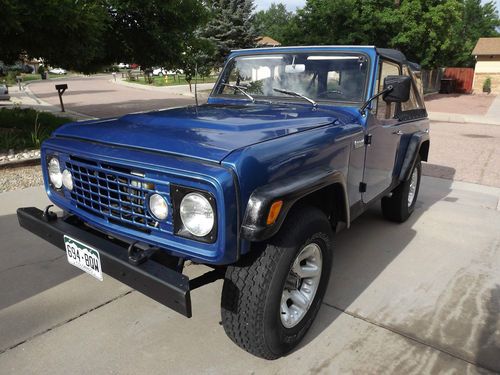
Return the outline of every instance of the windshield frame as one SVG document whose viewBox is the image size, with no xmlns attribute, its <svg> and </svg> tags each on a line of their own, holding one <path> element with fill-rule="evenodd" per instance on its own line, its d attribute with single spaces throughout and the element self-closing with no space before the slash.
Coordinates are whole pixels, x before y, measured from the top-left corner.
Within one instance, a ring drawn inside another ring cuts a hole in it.
<svg viewBox="0 0 500 375">
<path fill-rule="evenodd" d="M 283 55 L 304 54 L 324 56 L 325 55 L 346 55 L 351 56 L 353 55 L 365 58 L 367 63 L 367 70 L 365 76 L 364 85 L 361 97 L 362 99 L 358 101 L 339 100 L 335 99 L 313 98 L 318 104 L 344 106 L 359 107 L 368 99 L 368 90 L 370 86 L 370 80 L 372 73 L 372 59 L 369 54 L 361 50 L 345 49 L 333 49 L 329 50 L 321 49 L 304 49 L 300 48 L 283 50 L 277 47 L 275 52 L 265 48 L 262 52 L 254 49 L 246 51 L 242 50 L 230 55 L 223 67 L 210 93 L 210 98 L 214 98 L 219 100 L 223 100 L 245 102 L 249 102 L 248 98 L 244 96 L 243 97 L 218 93 L 218 90 L 222 87 L 224 74 L 226 70 L 235 59 L 240 58 L 246 58 L 254 56 L 273 55 Z M 300 98 L 289 96 L 267 96 L 251 95 L 255 98 L 256 102 L 263 101 L 278 103 L 288 102 L 309 105 L 306 101 Z"/>
</svg>

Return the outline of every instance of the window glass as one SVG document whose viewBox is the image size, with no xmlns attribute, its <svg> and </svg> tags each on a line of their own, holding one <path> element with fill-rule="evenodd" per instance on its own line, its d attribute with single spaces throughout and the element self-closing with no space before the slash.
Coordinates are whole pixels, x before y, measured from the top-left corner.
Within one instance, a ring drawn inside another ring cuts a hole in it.
<svg viewBox="0 0 500 375">
<path fill-rule="evenodd" d="M 320 100 L 340 102 L 364 102 L 366 95 L 366 90 L 369 67 L 368 59 L 364 55 L 339 53 L 303 53 L 286 53 L 238 56 L 231 60 L 226 66 L 221 76 L 221 80 L 214 92 L 220 95 L 246 98 L 240 90 L 223 85 L 225 84 L 236 85 L 247 91 L 247 93 L 257 98 L 261 96 L 269 100 L 274 98 L 296 100 L 297 99 L 274 90 L 275 89 L 291 91 L 304 95 L 314 100 Z"/>
<path fill-rule="evenodd" d="M 408 101 L 401 103 L 401 109 L 404 113 L 404 111 L 408 111 L 422 109 L 424 108 L 420 95 L 418 94 L 416 85 L 411 72 L 407 66 L 403 66 L 403 74 L 412 78 L 412 83 L 410 91 L 410 96 Z"/>
<path fill-rule="evenodd" d="M 386 61 L 382 61 L 380 75 L 378 82 L 378 92 L 383 91 L 383 86 L 384 80 L 387 76 L 394 75 L 400 75 L 399 65 Z M 394 117 L 395 111 L 395 103 L 386 103 L 383 99 L 381 95 L 377 100 L 377 118 L 382 119 L 389 119 Z"/>
</svg>

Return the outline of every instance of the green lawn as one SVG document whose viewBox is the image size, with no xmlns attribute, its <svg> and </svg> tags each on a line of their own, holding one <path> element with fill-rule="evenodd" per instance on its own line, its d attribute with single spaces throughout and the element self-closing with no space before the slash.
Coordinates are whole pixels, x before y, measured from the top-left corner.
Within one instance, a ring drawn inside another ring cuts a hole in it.
<svg viewBox="0 0 500 375">
<path fill-rule="evenodd" d="M 157 86 L 161 87 L 162 86 L 187 85 L 189 83 L 185 79 L 185 75 L 181 75 L 171 76 L 169 75 L 167 79 L 164 77 L 153 77 L 153 83 L 149 83 L 145 80 L 143 76 L 140 76 L 136 79 L 132 80 L 126 79 L 127 82 L 130 82 L 144 85 Z M 217 80 L 217 76 L 212 76 L 208 77 L 198 77 L 198 84 L 207 83 L 213 83 Z M 194 78 L 191 82 L 193 86 L 195 82 Z"/>
<path fill-rule="evenodd" d="M 4 152 L 10 149 L 17 151 L 25 149 L 32 149 L 39 148 L 42 141 L 49 137 L 53 130 L 65 123 L 72 121 L 72 119 L 63 117 L 56 116 L 50 113 L 40 112 L 30 108 L 13 108 L 0 108 L 0 152 Z"/>
<path fill-rule="evenodd" d="M 0 82 L 5 82 L 7 85 L 12 86 L 17 84 L 16 80 L 14 75 L 9 74 L 4 77 L 0 77 Z M 41 75 L 36 73 L 32 73 L 34 74 L 22 74 L 23 79 L 23 83 L 36 80 L 41 80 Z M 69 76 L 67 75 L 48 74 L 48 79 L 57 78 L 61 78 Z"/>
</svg>

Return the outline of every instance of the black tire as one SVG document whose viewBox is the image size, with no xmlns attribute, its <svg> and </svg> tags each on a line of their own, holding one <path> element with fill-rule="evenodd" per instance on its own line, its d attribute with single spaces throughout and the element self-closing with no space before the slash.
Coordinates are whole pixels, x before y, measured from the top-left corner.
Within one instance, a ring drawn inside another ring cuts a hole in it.
<svg viewBox="0 0 500 375">
<path fill-rule="evenodd" d="M 226 333 L 233 342 L 250 353 L 265 359 L 276 359 L 292 350 L 301 340 L 311 325 L 320 307 L 329 280 L 332 260 L 332 241 L 333 235 L 331 225 L 323 212 L 313 207 L 304 206 L 290 212 L 279 233 L 254 254 L 250 254 L 242 263 L 227 267 L 222 294 L 221 308 L 222 324 Z M 280 306 L 282 293 L 292 265 L 300 251 L 307 245 L 314 242 L 321 249 L 322 261 L 322 268 L 318 286 L 309 308 L 301 320 L 291 328 L 286 328 L 282 323 Z"/>
<path fill-rule="evenodd" d="M 403 182 L 396 188 L 394 190 L 391 197 L 386 197 L 382 198 L 381 204 L 383 216 L 388 220 L 401 223 L 407 220 L 414 210 L 418 195 L 421 178 L 421 161 L 419 155 L 411 172 L 408 180 Z M 417 183 L 414 197 L 411 204 L 409 206 L 408 197 L 413 174 L 416 170 L 417 176 Z"/>
</svg>

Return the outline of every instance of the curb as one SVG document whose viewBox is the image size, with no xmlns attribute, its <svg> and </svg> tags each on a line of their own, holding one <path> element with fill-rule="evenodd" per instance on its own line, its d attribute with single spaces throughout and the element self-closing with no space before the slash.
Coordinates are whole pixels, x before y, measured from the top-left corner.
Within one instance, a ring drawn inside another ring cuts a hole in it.
<svg viewBox="0 0 500 375">
<path fill-rule="evenodd" d="M 443 122 L 466 123 L 474 123 L 488 125 L 493 125 L 500 126 L 500 121 L 490 118 L 484 116 L 464 115 L 450 113 L 440 112 L 429 112 L 428 115 L 429 120 L 437 122 Z"/>
<path fill-rule="evenodd" d="M 33 166 L 40 165 L 41 163 L 41 159 L 42 158 L 38 157 L 37 158 L 18 160 L 1 163 L 0 164 L 0 170 L 11 169 L 22 167 Z"/>
<path fill-rule="evenodd" d="M 112 78 L 109 82 L 140 90 L 151 91 L 163 92 L 176 95 L 183 96 L 194 97 L 194 83 L 192 83 L 193 93 L 187 92 L 176 92 L 176 89 L 188 89 L 190 85 L 186 84 L 165 86 L 151 86 L 128 82 L 122 79 L 117 79 L 115 82 Z M 215 83 L 202 83 L 198 82 L 198 86 L 203 85 L 212 85 L 211 89 Z"/>
</svg>

